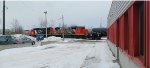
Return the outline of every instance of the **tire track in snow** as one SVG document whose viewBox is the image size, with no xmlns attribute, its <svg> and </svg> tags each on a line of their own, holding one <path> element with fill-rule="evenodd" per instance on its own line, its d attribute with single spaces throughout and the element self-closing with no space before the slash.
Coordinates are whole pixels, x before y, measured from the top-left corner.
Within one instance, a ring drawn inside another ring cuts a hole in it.
<svg viewBox="0 0 150 68">
<path fill-rule="evenodd" d="M 80 68 L 120 68 L 119 64 L 117 62 L 113 62 L 114 59 L 115 61 L 115 57 L 114 57 L 109 49 L 109 48 L 106 42 L 104 41 L 105 42 L 97 43 L 93 46 L 93 49 L 86 57 Z"/>
</svg>

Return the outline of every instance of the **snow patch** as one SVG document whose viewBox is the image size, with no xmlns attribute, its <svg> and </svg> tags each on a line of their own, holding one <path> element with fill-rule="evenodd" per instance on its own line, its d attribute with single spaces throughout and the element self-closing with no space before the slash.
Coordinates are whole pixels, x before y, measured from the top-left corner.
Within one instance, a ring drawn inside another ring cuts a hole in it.
<svg viewBox="0 0 150 68">
<path fill-rule="evenodd" d="M 61 41 L 63 39 L 60 37 L 51 36 L 47 38 L 43 38 L 45 39 L 41 41 L 43 42 L 52 41 Z"/>
</svg>

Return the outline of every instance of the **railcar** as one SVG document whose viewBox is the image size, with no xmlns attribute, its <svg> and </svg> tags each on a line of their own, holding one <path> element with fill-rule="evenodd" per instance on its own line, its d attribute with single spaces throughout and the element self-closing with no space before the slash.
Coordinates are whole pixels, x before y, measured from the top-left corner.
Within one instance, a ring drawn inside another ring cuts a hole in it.
<svg viewBox="0 0 150 68">
<path fill-rule="evenodd" d="M 91 37 L 90 35 L 91 39 L 95 40 L 93 39 L 97 40 L 100 40 L 102 36 L 103 37 L 106 37 L 107 35 L 107 29 L 105 28 L 93 28 L 91 33 Z"/>
<path fill-rule="evenodd" d="M 106 37 L 107 35 L 107 28 L 93 28 L 92 31 L 93 32 L 99 33 L 101 36 Z"/>
</svg>

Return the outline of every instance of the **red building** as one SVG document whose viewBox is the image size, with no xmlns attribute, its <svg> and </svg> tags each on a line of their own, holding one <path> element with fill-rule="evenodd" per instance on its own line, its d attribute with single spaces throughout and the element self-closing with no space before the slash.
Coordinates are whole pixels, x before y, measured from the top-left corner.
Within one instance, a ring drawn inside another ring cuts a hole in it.
<svg viewBox="0 0 150 68">
<path fill-rule="evenodd" d="M 150 1 L 113 1 L 112 3 L 108 17 L 108 43 L 110 47 L 110 48 L 116 57 L 118 57 L 119 60 L 122 67 L 123 68 L 150 68 Z"/>
</svg>

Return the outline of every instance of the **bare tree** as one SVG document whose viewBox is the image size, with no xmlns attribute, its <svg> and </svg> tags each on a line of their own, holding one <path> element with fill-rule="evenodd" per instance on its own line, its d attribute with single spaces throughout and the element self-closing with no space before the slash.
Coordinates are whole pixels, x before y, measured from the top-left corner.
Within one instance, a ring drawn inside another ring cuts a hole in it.
<svg viewBox="0 0 150 68">
<path fill-rule="evenodd" d="M 13 26 L 12 31 L 16 34 L 23 34 L 24 33 L 24 29 L 23 28 L 20 24 L 17 19 L 14 19 L 12 23 L 12 28 Z"/>
<path fill-rule="evenodd" d="M 23 34 L 24 32 L 24 31 L 21 25 L 19 26 L 18 27 L 18 33 L 19 33 Z"/>
<path fill-rule="evenodd" d="M 39 27 L 45 27 L 46 23 L 45 22 L 42 18 L 39 18 L 40 24 L 39 22 Z"/>
<path fill-rule="evenodd" d="M 2 21 L 0 17 L 0 24 L 2 24 Z"/>
<path fill-rule="evenodd" d="M 67 28 L 68 27 L 66 23 L 64 26 L 64 28 Z"/>
<path fill-rule="evenodd" d="M 75 24 L 71 24 L 71 28 L 72 27 L 78 26 Z"/>
</svg>

